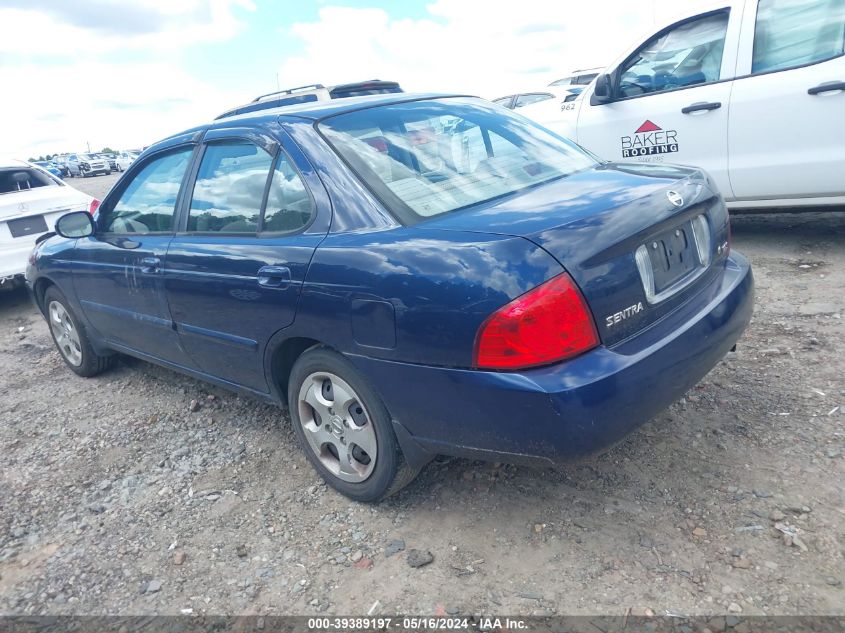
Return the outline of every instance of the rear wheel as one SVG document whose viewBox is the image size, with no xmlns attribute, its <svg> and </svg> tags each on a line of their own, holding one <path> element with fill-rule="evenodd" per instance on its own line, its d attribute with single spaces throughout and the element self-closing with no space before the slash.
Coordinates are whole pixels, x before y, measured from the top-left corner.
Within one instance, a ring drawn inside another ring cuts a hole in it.
<svg viewBox="0 0 845 633">
<path fill-rule="evenodd" d="M 325 348 L 313 348 L 302 355 L 293 366 L 289 380 L 288 399 L 294 430 L 308 459 L 328 484 L 343 494 L 357 501 L 372 502 L 380 500 L 398 491 L 413 480 L 419 470 L 408 467 L 393 431 L 390 417 L 381 399 L 348 360 L 336 352 Z"/>
<path fill-rule="evenodd" d="M 113 362 L 114 356 L 99 356 L 94 350 L 84 328 L 69 306 L 67 299 L 54 285 L 45 291 L 44 302 L 46 308 L 47 318 L 53 340 L 64 361 L 73 372 L 84 377 L 92 377 L 107 369 Z"/>
</svg>

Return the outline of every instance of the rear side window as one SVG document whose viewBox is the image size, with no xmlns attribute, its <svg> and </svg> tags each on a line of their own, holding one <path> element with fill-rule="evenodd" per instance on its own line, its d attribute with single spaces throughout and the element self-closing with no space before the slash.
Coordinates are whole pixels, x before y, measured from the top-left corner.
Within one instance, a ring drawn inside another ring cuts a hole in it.
<svg viewBox="0 0 845 633">
<path fill-rule="evenodd" d="M 618 92 L 620 97 L 631 97 L 717 81 L 720 77 L 722 59 L 729 16 L 728 12 L 724 11 L 681 23 L 649 41 L 631 57 L 621 70 Z"/>
<path fill-rule="evenodd" d="M 113 207 L 104 211 L 99 219 L 100 226 L 106 233 L 135 234 L 169 232 L 173 230 L 173 219 L 177 200 L 182 181 L 194 148 L 186 148 L 152 160 L 146 164 L 125 189 Z"/>
<path fill-rule="evenodd" d="M 265 232 L 294 232 L 303 228 L 309 223 L 312 213 L 312 201 L 301 178 L 292 166 L 285 154 L 280 153 L 273 176 L 268 195 L 266 207 L 261 228 Z"/>
<path fill-rule="evenodd" d="M 818 62 L 842 55 L 845 48 L 845 0 L 760 0 L 756 19 L 753 52 L 752 73 L 768 72 Z"/>
<path fill-rule="evenodd" d="M 239 142 L 228 142 L 207 146 L 197 176 L 192 196 L 187 228 L 188 232 L 257 233 L 263 198 L 273 159 L 269 153 L 251 143 Z"/>
</svg>

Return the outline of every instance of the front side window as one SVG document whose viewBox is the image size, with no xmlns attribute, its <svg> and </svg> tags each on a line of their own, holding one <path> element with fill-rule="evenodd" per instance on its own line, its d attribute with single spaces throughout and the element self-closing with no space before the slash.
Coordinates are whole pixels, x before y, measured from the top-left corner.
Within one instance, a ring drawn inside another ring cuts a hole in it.
<svg viewBox="0 0 845 633">
<path fill-rule="evenodd" d="M 818 62 L 842 55 L 845 50 L 845 0 L 816 0 L 812 2 L 805 0 L 760 0 L 756 17 L 752 64 L 752 73 L 768 72 Z"/>
<path fill-rule="evenodd" d="M 728 12 L 721 12 L 683 23 L 649 41 L 622 66 L 619 79 L 618 96 L 624 98 L 677 89 L 720 80 L 720 72 L 729 16 Z"/>
<path fill-rule="evenodd" d="M 237 141 L 209 145 L 205 150 L 193 190 L 187 228 L 188 232 L 243 233 L 257 233 L 264 193 L 272 164 L 272 156 L 262 149 L 250 143 Z"/>
<path fill-rule="evenodd" d="M 126 233 L 139 234 L 173 231 L 173 218 L 181 184 L 194 148 L 186 148 L 151 160 L 137 174 L 125 189 L 116 203 L 111 209 L 104 209 L 99 220 L 99 225 L 104 232 L 122 234 Z"/>
<path fill-rule="evenodd" d="M 338 115 L 322 121 L 318 127 L 334 148 L 397 216 L 409 222 L 445 213 L 520 191 L 593 166 L 596 162 L 580 148 L 547 132 L 517 115 L 478 99 L 450 98 L 387 105 Z"/>
</svg>

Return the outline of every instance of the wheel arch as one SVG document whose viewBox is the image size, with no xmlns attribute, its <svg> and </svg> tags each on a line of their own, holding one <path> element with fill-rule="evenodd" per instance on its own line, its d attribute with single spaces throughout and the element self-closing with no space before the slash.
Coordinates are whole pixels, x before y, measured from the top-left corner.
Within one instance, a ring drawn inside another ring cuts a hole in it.
<svg viewBox="0 0 845 633">
<path fill-rule="evenodd" d="M 58 285 L 51 279 L 43 276 L 38 278 L 33 286 L 33 293 L 37 307 L 38 307 L 42 315 L 46 316 L 46 307 L 44 304 L 44 297 L 49 287 Z"/>
<path fill-rule="evenodd" d="M 320 346 L 330 347 L 316 339 L 304 336 L 292 336 L 283 339 L 269 347 L 267 357 L 265 361 L 265 371 L 269 378 L 268 383 L 277 400 L 284 405 L 288 405 L 287 398 L 288 382 L 293 365 L 302 354 L 309 349 Z"/>
</svg>

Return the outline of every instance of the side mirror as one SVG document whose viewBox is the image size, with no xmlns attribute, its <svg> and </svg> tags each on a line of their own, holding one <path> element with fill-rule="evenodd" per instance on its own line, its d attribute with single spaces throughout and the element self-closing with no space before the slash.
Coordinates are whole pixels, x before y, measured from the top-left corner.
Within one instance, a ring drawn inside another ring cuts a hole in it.
<svg viewBox="0 0 845 633">
<path fill-rule="evenodd" d="M 612 97 L 612 86 L 610 76 L 606 74 L 601 74 L 596 78 L 592 96 L 591 97 L 591 105 L 596 105 L 610 102 Z"/>
<path fill-rule="evenodd" d="M 55 227 L 56 233 L 62 237 L 73 239 L 87 237 L 94 233 L 94 224 L 91 215 L 85 211 L 76 211 L 61 216 L 57 221 Z"/>
</svg>

